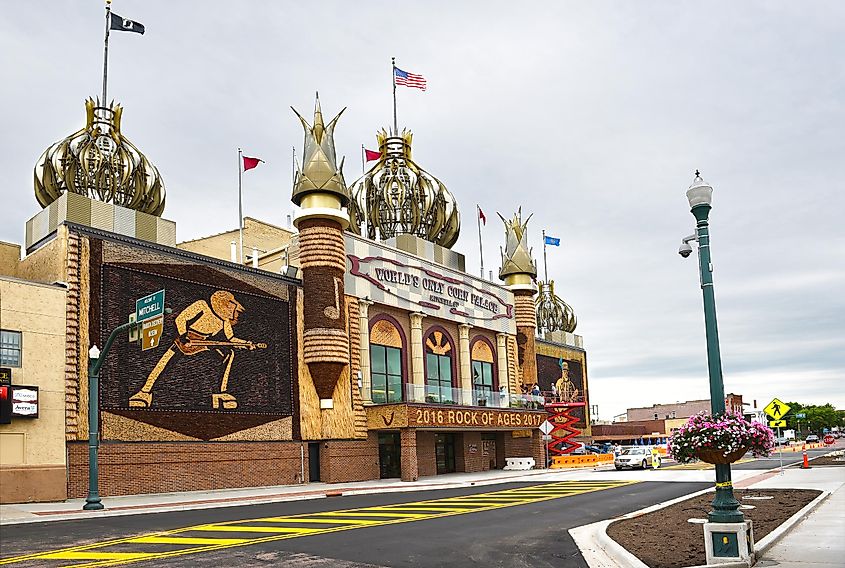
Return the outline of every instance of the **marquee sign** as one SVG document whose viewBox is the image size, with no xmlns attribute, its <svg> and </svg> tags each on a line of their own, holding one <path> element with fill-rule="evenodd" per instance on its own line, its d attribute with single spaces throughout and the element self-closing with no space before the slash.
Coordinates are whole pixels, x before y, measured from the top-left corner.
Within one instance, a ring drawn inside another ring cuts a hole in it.
<svg viewBox="0 0 845 568">
<path fill-rule="evenodd" d="M 427 405 L 394 404 L 367 407 L 368 429 L 373 430 L 403 428 L 451 428 L 481 430 L 493 430 L 530 429 L 537 428 L 546 420 L 547 414 L 543 411 L 536 411 L 505 409 L 490 409 Z"/>
<path fill-rule="evenodd" d="M 473 326 L 511 334 L 515 334 L 514 302 L 512 293 L 505 288 L 489 282 L 369 241 L 346 236 L 347 268 L 345 288 L 348 293 L 360 298 L 368 298 L 376 303 L 403 308 L 454 321 L 465 322 Z"/>
</svg>

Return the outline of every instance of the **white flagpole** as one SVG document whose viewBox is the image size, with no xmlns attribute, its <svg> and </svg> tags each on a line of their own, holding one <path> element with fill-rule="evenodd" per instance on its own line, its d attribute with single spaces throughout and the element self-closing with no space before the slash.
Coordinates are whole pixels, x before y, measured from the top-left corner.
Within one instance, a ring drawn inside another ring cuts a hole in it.
<svg viewBox="0 0 845 568">
<path fill-rule="evenodd" d="M 543 243 L 544 268 L 545 283 L 548 283 L 547 262 L 546 246 L 546 237 L 545 230 L 542 231 Z"/>
<path fill-rule="evenodd" d="M 106 24 L 105 29 L 104 52 L 103 75 L 102 96 L 101 107 L 108 107 L 107 99 L 107 78 L 108 56 L 108 49 L 110 26 L 111 0 L 106 0 Z"/>
<path fill-rule="evenodd" d="M 393 109 L 394 127 L 394 131 L 393 135 L 398 137 L 397 105 L 396 100 L 396 91 L 395 72 L 396 68 L 395 63 L 395 57 L 392 57 L 392 74 L 393 96 Z"/>
<path fill-rule="evenodd" d="M 243 219 L 242 196 L 242 179 L 243 167 L 242 152 L 241 148 L 238 148 L 238 174 L 239 220 L 239 260 L 240 264 L 243 264 Z"/>
<path fill-rule="evenodd" d="M 363 144 L 361 146 L 362 172 L 363 175 L 366 171 L 365 149 L 365 148 Z"/>
<path fill-rule="evenodd" d="M 477 222 L 478 226 L 479 246 L 480 270 L 480 276 L 483 280 L 484 276 L 483 251 L 482 242 L 481 219 L 481 212 L 480 207 L 481 206 L 477 205 Z"/>
</svg>

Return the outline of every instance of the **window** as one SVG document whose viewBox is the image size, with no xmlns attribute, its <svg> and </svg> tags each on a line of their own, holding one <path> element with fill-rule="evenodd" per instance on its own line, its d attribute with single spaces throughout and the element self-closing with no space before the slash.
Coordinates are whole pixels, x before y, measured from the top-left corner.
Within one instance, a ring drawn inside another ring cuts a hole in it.
<svg viewBox="0 0 845 568">
<path fill-rule="evenodd" d="M 401 349 L 386 346 L 370 344 L 371 379 L 371 400 L 375 403 L 385 403 L 400 402 L 402 398 L 402 376 Z"/>
<path fill-rule="evenodd" d="M 370 399 L 373 403 L 380 404 L 399 402 L 403 401 L 403 386 L 404 378 L 403 351 L 405 340 L 397 322 L 388 316 L 382 315 L 376 317 L 370 324 Z"/>
<path fill-rule="evenodd" d="M 432 403 L 454 404 L 456 400 L 453 389 L 453 374 L 452 357 L 453 349 L 451 340 L 445 332 L 440 330 L 431 331 L 425 340 L 426 356 L 425 362 L 426 376 L 426 384 L 425 401 Z"/>
<path fill-rule="evenodd" d="M 471 351 L 471 364 L 473 397 L 475 404 L 482 405 L 493 404 L 493 394 L 495 390 L 494 367 L 493 363 L 494 359 L 492 344 L 483 337 L 478 337 L 472 342 Z"/>
<path fill-rule="evenodd" d="M 0 365 L 11 367 L 21 367 L 21 332 L 14 331 L 0 330 Z"/>
</svg>

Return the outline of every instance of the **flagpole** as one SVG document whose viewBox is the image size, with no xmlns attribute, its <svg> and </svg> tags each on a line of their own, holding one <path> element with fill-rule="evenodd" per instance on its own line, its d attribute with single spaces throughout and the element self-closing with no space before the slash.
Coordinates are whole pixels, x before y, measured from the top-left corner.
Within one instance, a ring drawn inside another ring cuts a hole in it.
<svg viewBox="0 0 845 568">
<path fill-rule="evenodd" d="M 397 106 L 396 97 L 396 91 L 395 72 L 396 68 L 395 63 L 395 57 L 392 57 L 392 76 L 393 98 L 393 107 L 394 129 L 394 136 L 398 136 Z"/>
<path fill-rule="evenodd" d="M 547 259 L 546 248 L 547 247 L 545 230 L 542 231 L 543 241 L 543 246 L 544 268 L 544 274 L 545 282 L 548 283 L 547 263 Z"/>
<path fill-rule="evenodd" d="M 477 222 L 478 226 L 479 246 L 480 270 L 480 275 L 483 280 L 484 277 L 483 251 L 482 244 L 481 218 L 481 213 L 480 206 L 477 205 Z"/>
<path fill-rule="evenodd" d="M 365 148 L 363 144 L 361 146 L 362 172 L 362 174 L 364 174 L 366 170 L 365 152 Z"/>
<path fill-rule="evenodd" d="M 104 51 L 103 76 L 101 107 L 108 107 L 107 99 L 107 79 L 108 57 L 108 49 L 110 25 L 110 9 L 111 0 L 106 0 L 106 16 L 105 14 L 106 22 L 105 28 Z"/>
<path fill-rule="evenodd" d="M 238 168 L 239 212 L 239 260 L 240 264 L 243 264 L 243 219 L 242 196 L 242 176 L 243 170 L 242 166 L 243 162 L 241 148 L 238 148 Z"/>
</svg>

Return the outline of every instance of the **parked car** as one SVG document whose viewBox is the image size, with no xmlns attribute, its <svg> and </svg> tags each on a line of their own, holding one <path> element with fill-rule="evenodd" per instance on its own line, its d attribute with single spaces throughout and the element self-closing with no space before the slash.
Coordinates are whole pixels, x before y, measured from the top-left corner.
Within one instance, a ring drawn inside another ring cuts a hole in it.
<svg viewBox="0 0 845 568">
<path fill-rule="evenodd" d="M 632 469 L 637 468 L 645 469 L 648 467 L 653 467 L 653 455 L 650 448 L 644 447 L 632 447 L 628 448 L 624 448 L 620 454 L 615 457 L 614 463 L 616 470 L 621 470 L 627 467 Z"/>
<path fill-rule="evenodd" d="M 820 441 L 819 436 L 815 434 L 810 434 L 806 437 L 805 441 L 809 443 L 811 442 L 816 443 Z"/>
</svg>

